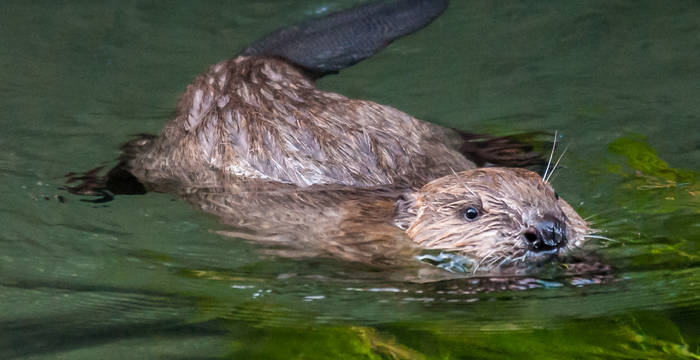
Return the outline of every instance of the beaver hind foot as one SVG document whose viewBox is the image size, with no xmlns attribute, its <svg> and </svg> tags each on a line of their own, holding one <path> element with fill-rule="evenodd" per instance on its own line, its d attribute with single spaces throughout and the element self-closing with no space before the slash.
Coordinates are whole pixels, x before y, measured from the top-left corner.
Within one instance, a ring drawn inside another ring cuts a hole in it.
<svg viewBox="0 0 700 360">
<path fill-rule="evenodd" d="M 92 196 L 97 196 L 97 199 L 80 199 L 84 202 L 99 203 L 108 202 L 114 200 L 114 195 L 141 195 L 147 192 L 145 185 L 137 178 L 132 173 L 129 166 L 129 161 L 131 160 L 147 146 L 156 136 L 149 134 L 136 134 L 135 138 L 121 146 L 122 153 L 118 159 L 118 164 L 112 168 L 104 175 L 98 175 L 104 169 L 104 165 L 92 169 L 86 172 L 81 175 L 71 172 L 65 175 L 66 179 L 66 184 L 62 188 L 70 193 L 79 195 Z M 77 185 L 70 185 L 77 182 Z"/>
</svg>

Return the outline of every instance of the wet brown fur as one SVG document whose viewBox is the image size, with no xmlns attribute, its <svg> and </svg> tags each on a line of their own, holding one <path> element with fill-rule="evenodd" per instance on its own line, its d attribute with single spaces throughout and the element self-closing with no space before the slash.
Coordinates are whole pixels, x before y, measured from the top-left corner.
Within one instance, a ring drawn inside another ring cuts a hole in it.
<svg viewBox="0 0 700 360">
<path fill-rule="evenodd" d="M 474 258 L 483 270 L 525 264 L 540 258 L 528 251 L 522 237 L 523 231 L 547 213 L 567 224 L 568 244 L 562 251 L 581 244 L 588 227 L 563 199 L 555 199 L 553 189 L 535 173 L 515 168 L 478 168 L 458 151 L 464 140 L 454 131 L 418 120 L 396 109 L 369 101 L 355 100 L 316 88 L 304 71 L 280 59 L 250 56 L 240 56 L 211 67 L 191 84 L 178 103 L 176 117 L 154 138 L 143 137 L 123 161 L 124 167 L 150 190 L 179 193 L 204 211 L 215 213 L 234 228 L 227 234 L 285 246 L 278 253 L 289 256 L 329 255 L 356 262 L 394 264 L 410 257 L 419 249 L 454 250 Z M 477 221 L 466 221 L 461 213 L 467 205 L 477 206 L 483 214 Z"/>
<path fill-rule="evenodd" d="M 358 186 L 393 184 L 420 186 L 433 179 L 450 173 L 450 168 L 460 170 L 474 168 L 474 164 L 459 153 L 460 136 L 451 130 L 420 121 L 396 109 L 369 101 L 355 100 L 317 89 L 302 70 L 280 59 L 242 56 L 215 65 L 196 79 L 179 101 L 176 118 L 166 126 L 148 149 L 135 157 L 130 164 L 136 176 L 147 183 L 155 184 L 176 178 L 185 185 L 204 185 L 212 180 L 202 176 L 212 170 L 245 178 L 254 178 L 306 186 L 317 184 L 338 184 Z"/>
<path fill-rule="evenodd" d="M 530 251 L 523 235 L 548 215 L 565 222 L 567 243 L 562 252 L 581 245 L 588 230 L 587 225 L 563 199 L 559 199 L 550 185 L 544 182 L 540 176 L 528 170 L 516 168 L 485 168 L 465 171 L 453 176 L 442 177 L 431 182 L 407 196 L 399 203 L 396 220 L 397 226 L 403 228 L 411 239 L 422 248 L 458 251 L 474 259 L 478 259 L 478 263 L 488 269 L 495 267 L 520 266 L 541 256 Z M 479 216 L 473 220 L 465 219 L 464 212 L 469 206 L 478 209 Z"/>
</svg>

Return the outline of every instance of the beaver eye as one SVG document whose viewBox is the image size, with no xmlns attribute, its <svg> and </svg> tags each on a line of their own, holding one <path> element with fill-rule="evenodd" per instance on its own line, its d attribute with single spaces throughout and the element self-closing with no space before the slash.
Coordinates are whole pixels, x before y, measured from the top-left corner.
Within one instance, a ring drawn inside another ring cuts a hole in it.
<svg viewBox="0 0 700 360">
<path fill-rule="evenodd" d="M 465 210 L 464 215 L 464 217 L 468 220 L 472 220 L 476 219 L 479 215 L 479 213 L 477 209 L 473 207 L 469 207 Z"/>
</svg>

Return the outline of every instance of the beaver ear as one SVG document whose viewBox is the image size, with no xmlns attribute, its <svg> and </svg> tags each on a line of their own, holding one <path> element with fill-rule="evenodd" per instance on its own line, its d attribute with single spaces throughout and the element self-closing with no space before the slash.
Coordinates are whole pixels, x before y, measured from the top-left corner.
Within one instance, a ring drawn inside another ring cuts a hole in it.
<svg viewBox="0 0 700 360">
<path fill-rule="evenodd" d="M 417 200 L 413 192 L 405 192 L 399 196 L 396 202 L 395 209 L 394 220 L 394 224 L 398 227 L 403 230 L 407 230 L 411 225 L 414 221 L 416 217 L 417 207 Z"/>
</svg>

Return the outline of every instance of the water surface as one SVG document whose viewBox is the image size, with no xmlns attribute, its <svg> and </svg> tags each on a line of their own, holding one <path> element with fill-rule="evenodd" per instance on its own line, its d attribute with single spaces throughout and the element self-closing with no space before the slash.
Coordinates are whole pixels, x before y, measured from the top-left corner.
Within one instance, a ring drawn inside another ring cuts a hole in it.
<svg viewBox="0 0 700 360">
<path fill-rule="evenodd" d="M 157 132 L 173 114 L 175 101 L 195 75 L 276 27 L 360 3 L 353 0 L 269 1 L 40 1 L 7 1 L 0 4 L 0 149 L 0 229 L 0 358 L 70 359 L 175 358 L 437 358 L 700 358 L 700 203 L 697 183 L 700 143 L 700 5 L 695 1 L 483 2 L 454 0 L 445 15 L 425 30 L 396 42 L 376 57 L 318 83 L 322 88 L 394 106 L 422 119 L 461 129 L 499 134 L 558 130 L 569 148 L 554 183 L 559 193 L 615 241 L 600 241 L 598 255 L 616 267 L 616 281 L 593 285 L 577 279 L 536 279 L 532 288 L 482 292 L 466 279 L 423 284 L 402 281 L 331 259 L 289 259 L 267 256 L 256 245 L 216 234 L 226 226 L 170 194 L 121 197 L 106 205 L 87 204 L 59 190 L 65 172 L 89 169 L 118 156 L 118 147 L 134 133 Z"/>
</svg>

